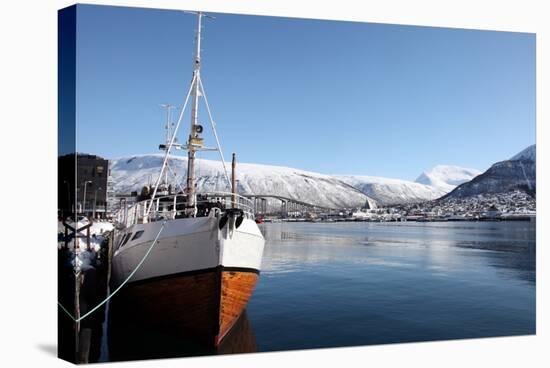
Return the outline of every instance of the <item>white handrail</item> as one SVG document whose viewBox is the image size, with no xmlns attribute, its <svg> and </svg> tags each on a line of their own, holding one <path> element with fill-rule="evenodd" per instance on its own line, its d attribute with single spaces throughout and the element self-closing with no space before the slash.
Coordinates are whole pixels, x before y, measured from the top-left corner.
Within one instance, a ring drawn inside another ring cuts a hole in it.
<svg viewBox="0 0 550 368">
<path fill-rule="evenodd" d="M 126 226 L 130 224 L 146 223 L 160 220 L 159 215 L 169 214 L 173 220 L 179 215 L 185 213 L 185 208 L 178 210 L 178 205 L 185 205 L 188 196 L 184 194 L 172 194 L 139 201 L 119 210 L 117 217 L 118 222 Z M 233 207 L 241 209 L 247 216 L 254 217 L 254 202 L 248 198 L 238 194 L 234 194 L 230 192 L 204 192 L 197 193 L 197 197 L 206 195 L 206 199 L 196 201 L 196 204 L 206 203 L 215 204 L 214 200 L 218 199 L 223 199 L 223 204 L 227 207 Z M 172 210 L 166 210 L 168 199 L 171 202 Z M 232 196 L 236 196 L 236 201 L 232 202 Z M 162 211 L 160 209 L 161 200 L 163 202 Z M 182 201 L 177 201 L 179 197 Z"/>
</svg>

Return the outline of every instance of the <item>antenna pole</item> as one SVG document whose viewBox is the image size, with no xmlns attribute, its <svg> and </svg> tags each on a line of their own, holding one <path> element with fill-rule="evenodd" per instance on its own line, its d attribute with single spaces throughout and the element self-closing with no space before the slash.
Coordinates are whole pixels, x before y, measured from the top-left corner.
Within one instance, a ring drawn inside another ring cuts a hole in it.
<svg viewBox="0 0 550 368">
<path fill-rule="evenodd" d="M 170 138 L 170 143 L 165 153 L 160 173 L 158 177 L 154 186 L 153 194 L 151 195 L 151 199 L 155 198 L 164 170 L 166 170 L 168 160 L 170 152 L 173 146 L 176 139 L 176 134 L 178 130 L 183 117 L 183 115 L 192 92 L 193 83 L 195 82 L 195 78 L 193 77 L 190 88 L 189 89 L 180 112 L 178 120 L 174 128 L 171 139 Z M 150 212 L 153 205 L 153 201 L 151 200 L 146 212 L 145 216 L 148 216 Z"/>
<path fill-rule="evenodd" d="M 200 134 L 203 129 L 197 129 L 198 123 L 198 109 L 199 95 L 200 73 L 201 59 L 200 55 L 201 49 L 201 37 L 202 19 L 203 13 L 198 11 L 198 19 L 195 56 L 193 76 L 194 83 L 192 87 L 192 95 L 193 99 L 191 115 L 191 126 L 188 144 L 188 159 L 187 182 L 186 188 L 187 192 L 187 214 L 194 217 L 196 213 L 195 207 L 196 203 L 195 178 L 194 172 L 195 156 L 195 152 L 200 146 Z"/>
<path fill-rule="evenodd" d="M 231 179 L 232 189 L 232 207 L 234 208 L 238 207 L 236 205 L 236 195 L 237 191 L 236 184 L 236 155 L 234 152 L 232 155 L 232 175 Z"/>
<path fill-rule="evenodd" d="M 169 104 L 161 104 L 161 107 L 164 107 L 166 110 L 166 123 L 165 128 L 166 132 L 165 141 L 165 150 L 168 150 L 172 136 L 171 110 L 176 106 Z M 168 186 L 168 173 L 169 172 L 165 171 L 165 184 L 167 188 Z"/>
</svg>

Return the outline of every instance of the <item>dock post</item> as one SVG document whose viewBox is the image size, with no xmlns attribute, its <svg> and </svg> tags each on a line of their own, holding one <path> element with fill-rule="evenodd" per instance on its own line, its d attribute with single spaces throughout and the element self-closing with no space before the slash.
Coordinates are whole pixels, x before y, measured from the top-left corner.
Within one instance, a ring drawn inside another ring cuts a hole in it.
<svg viewBox="0 0 550 368">
<path fill-rule="evenodd" d="M 87 230 L 86 234 L 87 246 L 87 250 L 90 250 L 90 227 L 89 227 L 85 230 Z"/>
<path fill-rule="evenodd" d="M 78 320 L 80 317 L 80 305 L 79 301 L 80 297 L 80 272 L 76 270 L 77 265 L 75 257 L 75 273 L 74 271 L 75 279 L 75 288 L 74 307 L 75 311 L 74 315 L 76 320 L 75 323 L 75 362 L 79 363 L 80 359 L 80 321 Z M 76 234 L 75 237 L 76 240 Z"/>
</svg>

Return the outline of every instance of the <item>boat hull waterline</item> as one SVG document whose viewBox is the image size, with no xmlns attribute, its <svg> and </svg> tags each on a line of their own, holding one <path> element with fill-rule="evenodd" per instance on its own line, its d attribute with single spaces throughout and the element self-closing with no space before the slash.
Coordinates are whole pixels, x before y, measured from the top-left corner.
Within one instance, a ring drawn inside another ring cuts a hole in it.
<svg viewBox="0 0 550 368">
<path fill-rule="evenodd" d="M 117 287 L 134 271 L 158 234 L 158 240 L 145 260 L 122 290 L 120 297 L 125 299 L 125 304 L 132 306 L 132 314 L 157 328 L 179 335 L 195 336 L 208 344 L 218 346 L 242 313 L 258 280 L 265 241 L 255 221 L 246 217 L 238 227 L 233 219 L 219 230 L 219 220 L 216 216 L 208 217 L 184 218 L 167 221 L 161 232 L 162 221 L 133 225 L 117 233 L 113 244 L 118 247 L 113 254 L 112 288 Z M 134 239 L 136 233 L 142 232 L 139 237 Z"/>
</svg>

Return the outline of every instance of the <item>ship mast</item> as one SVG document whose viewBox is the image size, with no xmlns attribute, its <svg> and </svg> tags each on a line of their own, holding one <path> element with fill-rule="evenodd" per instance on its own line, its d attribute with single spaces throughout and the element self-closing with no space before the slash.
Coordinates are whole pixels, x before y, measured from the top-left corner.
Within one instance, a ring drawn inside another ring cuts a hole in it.
<svg viewBox="0 0 550 368">
<path fill-rule="evenodd" d="M 195 56 L 192 81 L 174 128 L 167 132 L 170 138 L 166 145 L 160 145 L 160 149 L 165 151 L 162 167 L 158 178 L 155 183 L 150 203 L 146 211 L 147 216 L 153 207 L 153 200 L 156 196 L 159 185 L 163 177 L 163 174 L 167 174 L 166 170 L 169 170 L 168 161 L 171 149 L 188 149 L 188 157 L 187 178 L 185 190 L 187 204 L 186 207 L 186 215 L 192 217 L 196 215 L 195 161 L 195 155 L 197 151 L 218 151 L 222 164 L 225 176 L 230 186 L 231 184 L 217 133 L 216 128 L 200 76 L 201 58 L 200 54 L 201 50 L 201 40 L 202 18 L 205 17 L 215 19 L 214 17 L 205 14 L 201 12 L 196 12 L 184 11 L 184 12 L 198 15 L 198 25 L 196 37 L 196 43 Z M 217 148 L 209 148 L 203 146 L 203 139 L 201 135 L 203 131 L 203 127 L 199 124 L 198 115 L 199 97 L 203 97 L 211 127 L 217 144 Z M 192 97 L 190 132 L 187 144 L 183 145 L 176 143 L 176 136 L 190 97 Z"/>
<path fill-rule="evenodd" d="M 193 78 L 194 83 L 192 87 L 192 103 L 191 120 L 190 133 L 188 143 L 188 158 L 187 181 L 186 185 L 188 214 L 194 217 L 195 213 L 196 198 L 195 177 L 194 169 L 195 163 L 195 154 L 198 148 L 202 147 L 202 139 L 199 134 L 202 133 L 202 127 L 198 123 L 198 114 L 199 92 L 200 76 L 201 58 L 200 54 L 201 50 L 201 44 L 202 12 L 198 12 L 198 25 L 196 39 L 196 45 L 194 65 Z"/>
<path fill-rule="evenodd" d="M 162 150 L 167 151 L 171 141 L 172 135 L 172 131 L 173 125 L 171 117 L 171 110 L 176 106 L 169 104 L 161 104 L 161 108 L 162 107 L 166 109 L 166 119 L 165 128 L 166 132 L 165 137 L 165 143 L 160 145 L 159 148 Z M 165 182 L 166 190 L 168 190 L 168 170 L 164 170 L 165 172 Z"/>
</svg>

